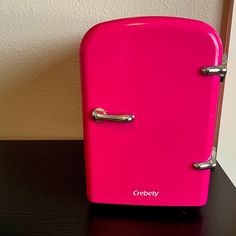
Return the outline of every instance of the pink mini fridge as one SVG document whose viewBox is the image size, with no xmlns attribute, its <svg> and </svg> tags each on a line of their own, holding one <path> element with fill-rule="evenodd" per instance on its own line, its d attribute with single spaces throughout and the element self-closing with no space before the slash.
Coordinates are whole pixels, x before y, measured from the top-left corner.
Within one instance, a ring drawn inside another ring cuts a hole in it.
<svg viewBox="0 0 236 236">
<path fill-rule="evenodd" d="M 213 143 L 220 84 L 226 72 L 226 66 L 222 64 L 222 44 L 218 34 L 212 27 L 205 23 L 195 20 L 170 17 L 137 17 L 111 21 L 98 24 L 88 31 L 82 40 L 80 52 L 84 132 L 84 139 L 87 191 L 88 200 L 93 203 L 157 206 L 201 206 L 207 202 L 209 182 L 211 171 L 216 165 L 216 148 Z"/>
</svg>

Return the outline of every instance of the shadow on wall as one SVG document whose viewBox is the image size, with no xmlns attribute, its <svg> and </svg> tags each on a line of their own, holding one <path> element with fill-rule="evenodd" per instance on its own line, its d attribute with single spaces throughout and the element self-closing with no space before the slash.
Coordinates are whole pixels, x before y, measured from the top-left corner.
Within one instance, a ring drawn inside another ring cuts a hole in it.
<svg viewBox="0 0 236 236">
<path fill-rule="evenodd" d="M 80 85 L 79 62 L 79 46 L 82 39 L 77 39 L 70 44 L 63 45 L 59 43 L 50 47 L 42 45 L 43 48 L 28 47 L 31 51 L 19 48 L 14 54 L 14 58 L 10 58 L 10 55 L 3 55 L 4 62 L 10 62 L 1 66 L 0 85 L 0 139 L 82 139 L 82 123 L 81 104 Z"/>
</svg>

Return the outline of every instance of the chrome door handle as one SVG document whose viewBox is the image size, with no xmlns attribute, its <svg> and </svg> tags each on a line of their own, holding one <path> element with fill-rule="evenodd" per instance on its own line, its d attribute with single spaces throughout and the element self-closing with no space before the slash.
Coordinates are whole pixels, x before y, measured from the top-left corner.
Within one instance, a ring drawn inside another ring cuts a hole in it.
<svg viewBox="0 0 236 236">
<path fill-rule="evenodd" d="M 99 122 L 107 120 L 107 121 L 122 122 L 126 123 L 131 122 L 134 120 L 134 115 L 129 114 L 121 115 L 111 115 L 107 114 L 107 113 L 104 109 L 100 108 L 96 108 L 92 113 L 92 117 L 94 120 Z"/>
</svg>

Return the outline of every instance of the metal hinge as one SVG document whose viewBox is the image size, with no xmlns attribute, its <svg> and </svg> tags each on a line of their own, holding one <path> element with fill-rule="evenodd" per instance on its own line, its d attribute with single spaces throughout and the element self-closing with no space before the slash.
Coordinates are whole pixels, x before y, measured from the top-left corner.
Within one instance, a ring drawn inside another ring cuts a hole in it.
<svg viewBox="0 0 236 236">
<path fill-rule="evenodd" d="M 227 56 L 225 53 L 223 56 L 223 60 L 222 65 L 214 66 L 205 67 L 201 69 L 201 73 L 205 75 L 219 75 L 220 77 L 220 82 L 224 82 L 227 71 Z"/>
<path fill-rule="evenodd" d="M 216 156 L 217 154 L 216 147 L 214 147 L 213 146 L 212 151 L 209 161 L 205 162 L 197 162 L 193 164 L 194 167 L 199 170 L 204 170 L 209 169 L 213 170 L 216 166 L 217 162 L 216 161 Z"/>
</svg>

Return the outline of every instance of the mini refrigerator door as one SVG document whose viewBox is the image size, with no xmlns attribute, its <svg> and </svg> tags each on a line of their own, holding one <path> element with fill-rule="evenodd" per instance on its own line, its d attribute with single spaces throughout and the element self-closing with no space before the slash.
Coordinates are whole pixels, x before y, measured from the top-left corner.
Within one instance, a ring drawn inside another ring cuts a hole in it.
<svg viewBox="0 0 236 236">
<path fill-rule="evenodd" d="M 99 24 L 90 29 L 82 41 L 80 54 L 83 107 L 84 139 L 87 188 L 88 201 L 96 203 L 165 206 L 197 206 L 204 205 L 207 199 L 210 175 L 210 170 L 207 165 L 201 169 L 194 162 L 207 162 L 215 152 L 213 145 L 214 132 L 220 83 L 220 77 L 216 75 L 204 75 L 200 70 L 207 66 L 216 66 L 221 64 L 222 56 L 222 46 L 220 38 L 214 29 L 205 23 L 195 20 L 167 17 L 138 17 L 111 21 Z"/>
</svg>

